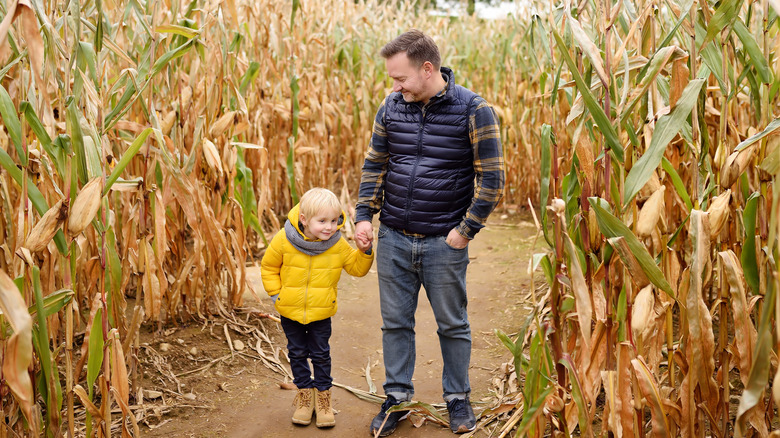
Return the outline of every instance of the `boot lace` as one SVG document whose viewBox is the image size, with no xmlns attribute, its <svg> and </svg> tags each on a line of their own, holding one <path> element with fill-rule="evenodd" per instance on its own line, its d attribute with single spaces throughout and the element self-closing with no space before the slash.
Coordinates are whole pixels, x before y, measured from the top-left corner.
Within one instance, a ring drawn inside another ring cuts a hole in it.
<svg viewBox="0 0 780 438">
<path fill-rule="evenodd" d="M 307 407 L 307 408 L 311 406 L 312 400 L 311 390 L 307 389 L 308 390 L 299 390 L 294 401 L 294 405 L 302 407 Z"/>
<path fill-rule="evenodd" d="M 330 410 L 330 404 L 331 400 L 329 396 L 329 392 L 318 392 L 317 398 L 317 402 L 318 410 L 323 411 Z"/>
</svg>

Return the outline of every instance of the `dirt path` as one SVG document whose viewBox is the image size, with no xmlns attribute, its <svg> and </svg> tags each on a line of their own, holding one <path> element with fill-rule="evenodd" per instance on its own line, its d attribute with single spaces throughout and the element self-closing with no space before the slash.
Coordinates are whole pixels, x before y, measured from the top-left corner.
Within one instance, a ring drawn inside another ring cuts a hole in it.
<svg viewBox="0 0 780 438">
<path fill-rule="evenodd" d="M 278 388 L 281 378 L 260 363 L 245 360 L 219 364 L 184 384 L 197 397 L 190 408 L 177 408 L 153 430 L 145 429 L 144 437 L 232 437 L 236 438 L 275 437 L 370 437 L 368 425 L 380 406 L 359 398 L 345 389 L 334 387 L 333 394 L 337 425 L 331 429 L 317 429 L 313 424 L 307 427 L 294 426 L 290 421 L 291 405 L 295 392 Z M 472 328 L 473 346 L 470 375 L 475 413 L 481 412 L 481 401 L 491 401 L 491 381 L 501 364 L 512 359 L 493 333 L 496 328 L 513 333 L 528 313 L 529 303 L 523 302 L 529 288 L 530 280 L 526 272 L 535 230 L 528 217 L 502 216 L 492 220 L 470 245 L 471 264 L 468 269 L 469 316 Z M 383 394 L 384 371 L 382 362 L 381 329 L 376 271 L 374 266 L 366 277 L 358 278 L 342 275 L 339 293 L 339 310 L 333 321 L 331 344 L 334 382 L 367 391 L 366 368 L 379 394 Z M 428 300 L 422 295 L 416 317 L 417 361 L 414 380 L 417 400 L 433 404 L 441 403 L 441 357 L 435 323 Z M 449 429 L 430 423 L 416 429 L 409 421 L 403 421 L 392 437 L 453 437 Z M 207 349 L 205 344 L 214 343 L 227 349 L 217 330 L 212 330 L 206 338 L 198 336 L 197 327 L 192 334 L 185 330 L 169 335 L 184 348 L 191 348 L 191 344 Z M 263 292 L 258 268 L 250 268 L 249 275 L 258 293 Z M 284 336 L 278 328 L 270 327 L 278 346 L 285 345 Z"/>
</svg>

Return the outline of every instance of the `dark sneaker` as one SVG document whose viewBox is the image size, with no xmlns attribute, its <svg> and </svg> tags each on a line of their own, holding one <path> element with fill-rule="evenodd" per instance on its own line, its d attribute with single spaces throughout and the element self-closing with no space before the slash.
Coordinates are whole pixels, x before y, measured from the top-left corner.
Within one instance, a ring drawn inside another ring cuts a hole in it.
<svg viewBox="0 0 780 438">
<path fill-rule="evenodd" d="M 464 399 L 455 398 L 447 402 L 447 407 L 450 419 L 450 427 L 453 433 L 459 434 L 469 432 L 474 430 L 476 426 L 476 419 L 471 406 L 468 397 Z"/>
<path fill-rule="evenodd" d="M 408 417 L 410 411 L 398 411 L 387 414 L 386 411 L 392 407 L 402 403 L 389 394 L 386 400 L 382 404 L 380 412 L 373 418 L 371 425 L 371 432 L 372 436 L 376 436 L 378 430 L 380 437 L 384 437 L 393 433 L 397 427 L 398 423 Z"/>
</svg>

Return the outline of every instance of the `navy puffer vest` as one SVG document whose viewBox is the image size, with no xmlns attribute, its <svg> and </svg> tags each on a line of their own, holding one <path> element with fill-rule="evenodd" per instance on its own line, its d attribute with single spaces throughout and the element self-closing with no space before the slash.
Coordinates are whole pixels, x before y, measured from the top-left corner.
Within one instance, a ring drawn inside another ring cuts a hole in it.
<svg viewBox="0 0 780 438">
<path fill-rule="evenodd" d="M 406 103 L 400 92 L 392 93 L 386 100 L 385 119 L 389 156 L 380 221 L 389 227 L 425 235 L 445 235 L 462 221 L 473 197 L 474 186 L 473 151 L 469 134 L 469 108 L 477 95 L 468 89 L 455 84 L 452 70 L 442 66 L 441 71 L 448 81 L 448 89 L 444 96 L 432 98 L 424 112 L 421 103 Z"/>
</svg>

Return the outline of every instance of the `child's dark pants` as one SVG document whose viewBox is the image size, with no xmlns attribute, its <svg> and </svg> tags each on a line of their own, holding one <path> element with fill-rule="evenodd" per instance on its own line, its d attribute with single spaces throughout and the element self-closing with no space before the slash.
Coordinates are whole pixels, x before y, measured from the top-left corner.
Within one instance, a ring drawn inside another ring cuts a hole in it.
<svg viewBox="0 0 780 438">
<path fill-rule="evenodd" d="M 281 316 L 281 324 L 288 341 L 288 354 L 294 379 L 293 383 L 300 389 L 316 387 L 319 391 L 325 391 L 331 388 L 332 384 L 329 339 L 331 335 L 331 318 L 304 324 Z M 313 380 L 308 360 L 311 359 L 314 376 Z"/>
</svg>

